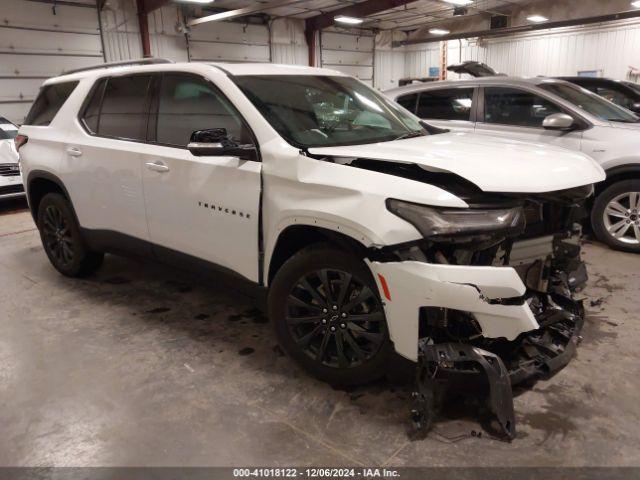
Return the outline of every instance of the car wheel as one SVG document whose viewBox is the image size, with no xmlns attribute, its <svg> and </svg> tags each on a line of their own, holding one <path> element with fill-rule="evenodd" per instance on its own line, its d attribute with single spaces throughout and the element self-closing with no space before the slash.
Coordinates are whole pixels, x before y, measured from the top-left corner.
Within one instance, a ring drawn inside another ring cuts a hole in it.
<svg viewBox="0 0 640 480">
<path fill-rule="evenodd" d="M 289 259 L 278 272 L 271 285 L 268 302 L 269 316 L 274 325 L 279 342 L 287 353 L 312 375 L 333 385 L 357 385 L 382 377 L 393 350 L 388 334 L 386 319 L 376 284 L 369 269 L 362 260 L 353 255 L 329 246 L 313 246 L 302 250 Z"/>
<path fill-rule="evenodd" d="M 640 252 L 640 180 L 627 180 L 613 184 L 600 193 L 596 199 L 592 210 L 591 217 L 594 233 L 598 239 L 615 249 L 634 252 Z"/>
<path fill-rule="evenodd" d="M 49 193 L 43 197 L 38 207 L 37 222 L 44 250 L 53 266 L 63 275 L 73 277 L 80 277 L 88 275 L 101 266 L 104 257 L 104 253 L 92 251 L 88 248 L 81 235 L 79 226 L 70 204 L 65 197 L 57 193 Z"/>
</svg>

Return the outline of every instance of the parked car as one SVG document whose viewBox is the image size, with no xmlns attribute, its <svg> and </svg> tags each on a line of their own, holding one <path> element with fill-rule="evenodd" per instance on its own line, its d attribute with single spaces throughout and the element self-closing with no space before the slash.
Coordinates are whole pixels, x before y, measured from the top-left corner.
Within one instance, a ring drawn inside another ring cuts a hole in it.
<svg viewBox="0 0 640 480">
<path fill-rule="evenodd" d="M 17 151 L 14 144 L 14 140 L 18 131 L 18 127 L 4 117 L 0 117 L 0 200 L 20 196 L 24 196 L 24 189 L 21 178 Z"/>
<path fill-rule="evenodd" d="M 268 312 L 284 350 L 310 373 L 333 384 L 357 384 L 383 376 L 394 351 L 431 373 L 419 376 L 421 420 L 431 418 L 430 393 L 442 386 L 440 375 L 473 368 L 489 376 L 493 405 L 507 433 L 513 436 L 514 424 L 509 374 L 513 383 L 563 367 L 572 355 L 584 312 L 572 293 L 583 285 L 587 274 L 579 256 L 578 230 L 579 204 L 592 193 L 592 184 L 605 178 L 601 167 L 588 156 L 554 147 L 440 132 L 355 79 L 335 71 L 305 67 L 256 64 L 171 63 L 151 60 L 134 65 L 116 65 L 75 72 L 46 81 L 20 132 L 20 148 L 29 204 L 50 261 L 59 272 L 70 277 L 86 275 L 100 267 L 104 252 L 129 252 L 167 262 L 226 270 L 268 290 Z"/>
<path fill-rule="evenodd" d="M 607 78 L 589 77 L 578 77 L 558 77 L 558 78 L 578 85 L 608 100 L 637 114 L 640 113 L 640 86 L 624 81 L 619 81 Z"/>
<path fill-rule="evenodd" d="M 591 226 L 598 239 L 616 249 L 640 253 L 640 124 L 637 116 L 589 91 L 565 81 L 545 78 L 486 77 L 468 80 L 448 81 L 414 85 L 387 91 L 386 95 L 423 119 L 437 126 L 460 132 L 469 132 L 563 147 L 588 154 L 606 170 L 607 179 L 596 186 L 596 196 L 591 209 Z"/>
</svg>

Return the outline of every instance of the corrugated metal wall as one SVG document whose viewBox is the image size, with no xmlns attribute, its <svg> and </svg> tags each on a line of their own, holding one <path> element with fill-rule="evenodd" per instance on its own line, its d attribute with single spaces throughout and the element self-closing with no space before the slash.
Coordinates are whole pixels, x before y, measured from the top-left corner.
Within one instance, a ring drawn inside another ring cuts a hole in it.
<svg viewBox="0 0 640 480">
<path fill-rule="evenodd" d="M 488 42 L 484 48 L 486 63 L 507 74 L 527 76 L 544 75 L 575 75 L 580 71 L 600 71 L 602 76 L 625 79 L 630 66 L 640 67 L 640 22 L 636 21 L 560 30 L 553 33 L 543 32 L 506 39 L 496 39 Z"/>
<path fill-rule="evenodd" d="M 498 71 L 511 75 L 522 76 L 531 76 L 544 75 L 550 76 L 567 75 L 575 75 L 580 71 L 597 71 L 603 76 L 619 79 L 627 78 L 630 65 L 640 69 L 640 21 L 612 22 L 597 25 L 545 31 L 503 38 L 488 39 L 480 42 L 476 40 L 462 40 L 462 55 L 460 55 L 460 43 L 456 41 L 448 41 L 448 64 L 455 63 L 460 60 L 475 60 L 485 62 Z M 406 76 L 417 76 L 426 74 L 430 66 L 437 67 L 439 63 L 439 44 L 433 43 L 412 47 L 406 51 L 405 68 Z"/>
<path fill-rule="evenodd" d="M 71 0 L 79 5 L 61 4 L 35 0 L 2 0 L 0 31 L 0 114 L 20 123 L 43 80 L 73 68 L 100 63 L 103 57 L 95 0 Z M 584 71 L 598 71 L 601 75 L 626 79 L 630 66 L 640 68 L 640 21 L 635 20 L 533 33 L 481 41 L 475 40 L 450 41 L 447 45 L 448 64 L 468 59 L 483 61 L 502 72 L 513 75 L 569 75 Z M 149 17 L 152 55 L 179 61 L 197 60 L 243 62 L 270 62 L 306 65 L 308 55 L 302 20 L 276 19 L 268 25 L 249 25 L 233 22 L 208 23 L 192 28 L 187 39 L 184 33 L 181 8 L 176 3 L 154 11 Z M 440 43 L 434 43 L 393 49 L 392 42 L 403 35 L 399 32 L 382 32 L 375 37 L 368 32 L 328 29 L 321 34 L 321 65 L 348 73 L 382 90 L 395 87 L 402 77 L 427 77 L 430 67 L 440 67 Z M 104 48 L 107 62 L 142 57 L 135 0 L 109 0 L 102 14 Z"/>
<path fill-rule="evenodd" d="M 18 123 L 22 122 L 43 81 L 48 77 L 59 75 L 63 71 L 103 62 L 103 58 L 96 7 L 93 1 L 77 1 L 78 5 L 55 5 L 43 2 L 18 0 L 2 0 L 0 12 L 2 20 L 0 24 L 0 115 Z"/>
</svg>

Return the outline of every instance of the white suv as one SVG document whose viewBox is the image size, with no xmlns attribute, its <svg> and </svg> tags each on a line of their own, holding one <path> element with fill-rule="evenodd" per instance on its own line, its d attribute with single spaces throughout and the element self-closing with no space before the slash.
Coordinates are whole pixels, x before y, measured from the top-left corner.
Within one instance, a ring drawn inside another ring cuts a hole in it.
<svg viewBox="0 0 640 480">
<path fill-rule="evenodd" d="M 14 141 L 18 131 L 18 127 L 4 117 L 0 117 L 0 200 L 20 196 L 24 196 L 24 190 L 20 174 L 18 153 L 17 152 Z"/>
<path fill-rule="evenodd" d="M 480 136 L 441 133 L 357 80 L 331 70 L 276 65 L 183 63 L 152 60 L 134 65 L 108 65 L 47 80 L 20 133 L 24 137 L 20 151 L 30 207 L 50 261 L 63 275 L 84 276 L 100 266 L 104 252 L 134 253 L 181 265 L 222 268 L 269 290 L 268 311 L 281 344 L 289 355 L 315 376 L 335 384 L 363 383 L 383 375 L 393 352 L 419 363 L 420 372 L 437 368 L 439 374 L 477 368 L 501 394 L 491 395 L 506 432 L 513 433 L 510 379 L 514 383 L 565 365 L 573 352 L 584 310 L 571 296 L 587 280 L 575 234 L 582 201 L 592 193 L 592 184 L 605 178 L 601 167 L 587 156 L 555 147 L 494 140 Z M 434 376 L 420 374 L 420 422 L 428 424 Z"/>
</svg>

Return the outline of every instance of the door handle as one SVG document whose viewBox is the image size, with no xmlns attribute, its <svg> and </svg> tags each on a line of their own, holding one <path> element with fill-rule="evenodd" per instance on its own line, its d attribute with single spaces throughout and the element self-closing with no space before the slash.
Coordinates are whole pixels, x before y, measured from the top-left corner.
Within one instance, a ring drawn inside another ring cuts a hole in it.
<svg viewBox="0 0 640 480">
<path fill-rule="evenodd" d="M 69 146 L 66 150 L 67 154 L 73 157 L 80 157 L 82 154 L 82 150 L 77 147 L 73 146 Z"/>
<path fill-rule="evenodd" d="M 150 170 L 163 173 L 168 171 L 170 170 L 168 166 L 161 162 L 148 162 L 144 164 L 146 165 L 146 167 Z"/>
</svg>

